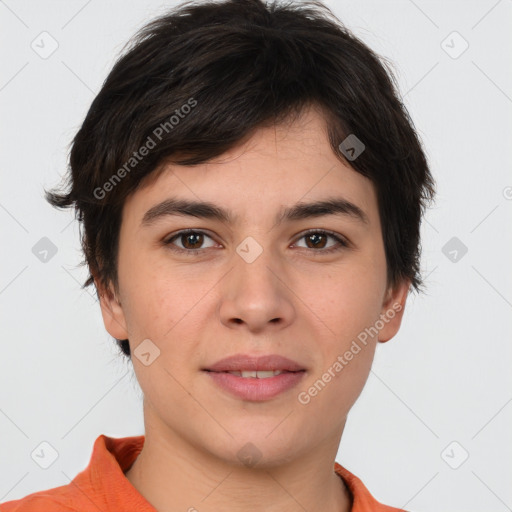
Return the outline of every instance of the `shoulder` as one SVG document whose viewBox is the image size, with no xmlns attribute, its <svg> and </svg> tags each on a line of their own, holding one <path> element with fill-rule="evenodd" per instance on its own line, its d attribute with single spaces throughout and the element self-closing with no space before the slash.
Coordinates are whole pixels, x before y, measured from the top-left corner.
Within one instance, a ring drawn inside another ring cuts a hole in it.
<svg viewBox="0 0 512 512">
<path fill-rule="evenodd" d="M 102 434 L 96 438 L 88 465 L 69 483 L 61 486 L 35 492 L 20 499 L 0 503 L 0 512 L 95 512 L 111 510 L 122 510 L 134 500 L 140 502 L 141 506 L 132 508 L 139 510 L 145 506 L 144 500 L 131 485 L 124 475 L 124 471 L 129 468 L 141 450 L 144 442 L 144 436 L 136 436 L 121 438 L 110 437 Z"/>
<path fill-rule="evenodd" d="M 376 500 L 360 479 L 346 468 L 335 461 L 335 471 L 344 481 L 351 495 L 353 504 L 351 511 L 354 512 L 408 512 L 406 510 L 385 505 Z"/>
</svg>

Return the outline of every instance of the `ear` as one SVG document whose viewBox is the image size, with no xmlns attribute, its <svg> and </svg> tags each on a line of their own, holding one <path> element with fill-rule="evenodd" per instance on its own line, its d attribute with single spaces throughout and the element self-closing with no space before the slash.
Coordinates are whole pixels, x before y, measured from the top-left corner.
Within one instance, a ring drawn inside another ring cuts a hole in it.
<svg viewBox="0 0 512 512">
<path fill-rule="evenodd" d="M 410 281 L 406 279 L 403 280 L 393 287 L 388 288 L 382 306 L 380 318 L 384 326 L 379 332 L 378 341 L 383 343 L 388 341 L 396 335 L 400 327 L 405 307 L 407 297 L 410 287 Z"/>
<path fill-rule="evenodd" d="M 118 339 L 128 339 L 129 337 L 124 312 L 120 301 L 115 292 L 110 282 L 107 287 L 101 280 L 94 276 L 94 282 L 98 292 L 103 320 L 106 329 L 111 336 Z"/>
</svg>

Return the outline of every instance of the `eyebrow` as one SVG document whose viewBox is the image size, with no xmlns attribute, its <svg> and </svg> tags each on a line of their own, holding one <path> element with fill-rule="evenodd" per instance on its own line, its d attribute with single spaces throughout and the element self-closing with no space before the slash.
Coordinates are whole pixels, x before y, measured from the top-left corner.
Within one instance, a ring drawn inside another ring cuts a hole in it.
<svg viewBox="0 0 512 512">
<path fill-rule="evenodd" d="M 176 198 L 169 198 L 152 207 L 145 213 L 141 222 L 141 227 L 146 227 L 151 225 L 159 219 L 170 216 L 189 216 L 204 219 L 217 220 L 231 225 L 239 218 L 229 211 L 211 202 L 198 201 Z M 283 207 L 276 217 L 275 222 L 277 226 L 286 221 L 294 221 L 331 215 L 344 216 L 350 217 L 365 224 L 369 224 L 369 218 L 362 209 L 353 203 L 341 197 L 335 197 L 308 203 L 300 202 L 290 207 Z"/>
</svg>

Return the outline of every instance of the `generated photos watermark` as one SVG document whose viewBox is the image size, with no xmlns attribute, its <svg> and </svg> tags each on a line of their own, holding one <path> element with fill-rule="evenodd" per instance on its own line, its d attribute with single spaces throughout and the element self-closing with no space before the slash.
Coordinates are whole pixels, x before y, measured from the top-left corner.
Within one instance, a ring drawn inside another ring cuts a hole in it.
<svg viewBox="0 0 512 512">
<path fill-rule="evenodd" d="M 362 349 L 361 344 L 366 347 L 369 337 L 377 336 L 380 330 L 402 310 L 402 305 L 399 303 L 394 303 L 392 307 L 383 314 L 380 315 L 379 319 L 370 327 L 366 328 L 358 334 L 357 339 L 353 340 L 349 349 L 345 351 L 343 355 L 339 355 L 336 360 L 322 375 L 317 381 L 305 391 L 301 391 L 297 397 L 300 404 L 305 405 L 310 403 L 311 399 L 319 394 L 333 378 L 337 376 Z"/>
<path fill-rule="evenodd" d="M 188 115 L 197 104 L 197 100 L 191 97 L 180 108 L 175 110 L 175 114 L 171 115 L 167 120 L 161 123 L 153 130 L 152 134 L 147 137 L 145 142 L 140 146 L 138 150 L 133 152 L 132 156 L 100 187 L 96 187 L 93 192 L 94 197 L 99 200 L 104 199 L 108 193 L 112 191 L 119 182 L 129 173 L 149 154 L 150 150 L 154 149 L 163 137 L 164 133 L 168 134 L 171 131 Z"/>
</svg>

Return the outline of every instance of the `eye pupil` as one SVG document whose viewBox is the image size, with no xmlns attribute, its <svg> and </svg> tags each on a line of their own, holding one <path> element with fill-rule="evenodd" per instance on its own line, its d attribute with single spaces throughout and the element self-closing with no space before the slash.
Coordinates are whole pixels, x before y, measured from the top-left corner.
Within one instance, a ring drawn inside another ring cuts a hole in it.
<svg viewBox="0 0 512 512">
<path fill-rule="evenodd" d="M 186 243 L 183 243 L 184 247 L 190 248 L 192 249 L 199 248 L 195 246 L 201 246 L 203 242 L 202 238 L 203 236 L 202 234 L 194 233 L 188 233 L 190 234 L 186 234 L 182 235 L 182 242 L 184 238 L 186 241 Z M 190 242 L 188 241 L 191 241 L 190 245 L 194 247 L 190 247 L 186 245 Z"/>
<path fill-rule="evenodd" d="M 319 247 L 321 244 L 320 238 L 324 238 L 324 243 L 326 238 L 324 234 L 313 233 L 313 234 L 308 235 L 306 238 L 308 242 L 312 242 L 313 243 L 313 247 Z"/>
</svg>

